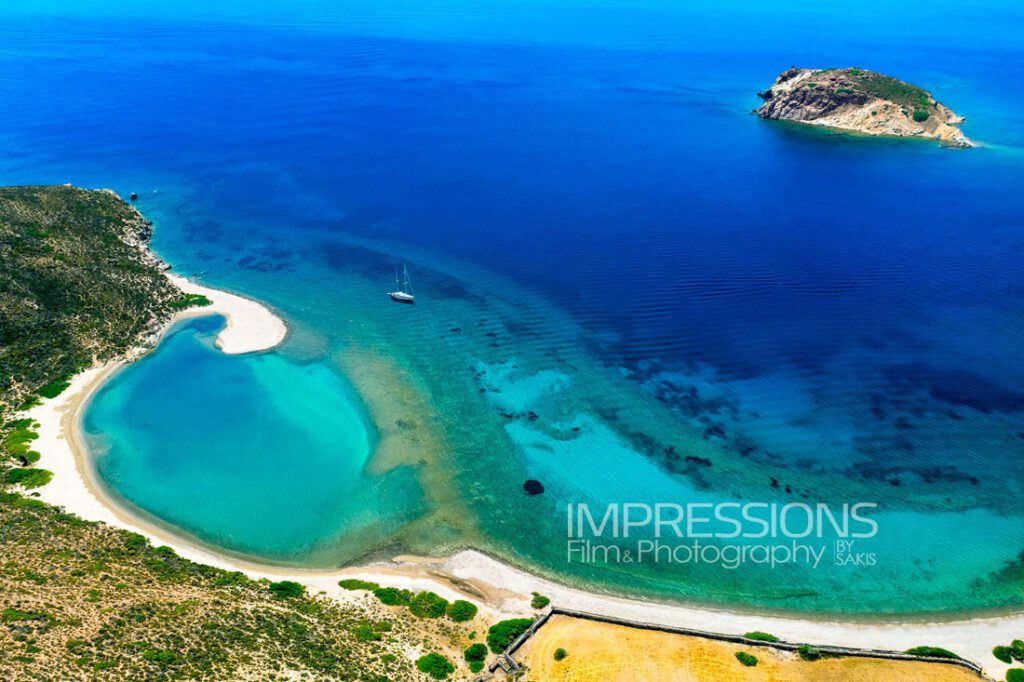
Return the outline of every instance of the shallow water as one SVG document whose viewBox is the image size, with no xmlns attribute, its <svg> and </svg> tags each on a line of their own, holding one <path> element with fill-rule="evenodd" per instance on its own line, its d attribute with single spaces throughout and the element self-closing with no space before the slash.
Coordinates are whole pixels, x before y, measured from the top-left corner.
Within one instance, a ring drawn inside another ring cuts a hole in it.
<svg viewBox="0 0 1024 682">
<path fill-rule="evenodd" d="M 303 4 L 290 12 L 186 6 L 146 20 L 116 2 L 78 6 L 74 20 L 12 13 L 1 26 L 3 182 L 67 182 L 140 193 L 139 207 L 158 224 L 154 246 L 184 274 L 265 299 L 286 315 L 294 333 L 280 350 L 250 358 L 223 357 L 208 346 L 213 323 L 188 323 L 156 353 L 124 371 L 97 397 L 85 418 L 100 474 L 123 498 L 205 540 L 277 561 L 323 566 L 396 550 L 440 551 L 470 544 L 559 577 L 618 591 L 767 607 L 856 612 L 950 610 L 1017 604 L 1024 473 L 1024 374 L 1021 366 L 1024 134 L 1011 122 L 1024 97 L 1014 66 L 1024 39 L 1019 7 L 939 8 L 853 3 L 808 11 L 796 3 L 734 9 L 672 3 L 564 3 L 554 10 L 516 0 L 482 10 L 461 2 Z M 876 567 L 788 569 L 647 566 L 588 567 L 565 562 L 564 503 L 638 500 L 874 501 L 881 505 Z M 860 139 L 763 122 L 748 114 L 759 91 L 790 63 L 872 67 L 920 84 L 969 119 L 964 131 L 986 147 L 959 153 L 921 142 Z M 382 295 L 400 261 L 408 261 L 420 304 L 391 306 Z M 528 476 L 545 482 L 546 495 L 530 499 L 519 488 Z M 276 523 L 248 523 L 254 507 Z"/>
<path fill-rule="evenodd" d="M 367 419 L 351 389 L 337 375 L 321 365 L 300 365 L 275 355 L 227 356 L 211 344 L 216 331 L 223 326 L 223 318 L 213 317 L 180 323 L 151 356 L 119 373 L 99 390 L 84 418 L 83 429 L 102 484 L 125 500 L 135 503 L 159 519 L 179 527 L 205 540 L 244 553 L 286 562 L 298 554 L 314 559 L 346 533 L 379 541 L 420 510 L 418 489 L 410 471 L 395 470 L 383 477 L 367 477 L 363 472 L 375 444 Z"/>
</svg>

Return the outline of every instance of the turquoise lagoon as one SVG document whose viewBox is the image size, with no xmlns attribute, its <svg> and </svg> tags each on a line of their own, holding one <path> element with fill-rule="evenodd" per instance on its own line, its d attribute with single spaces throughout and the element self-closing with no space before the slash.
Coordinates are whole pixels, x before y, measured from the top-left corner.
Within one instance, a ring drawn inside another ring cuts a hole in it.
<svg viewBox="0 0 1024 682">
<path fill-rule="evenodd" d="M 83 431 L 101 481 L 111 493 L 163 521 L 211 543 L 244 553 L 287 563 L 298 553 L 313 560 L 345 534 L 379 541 L 420 510 L 419 492 L 411 471 L 396 470 L 383 477 L 369 477 L 363 473 L 374 446 L 374 433 L 354 394 L 339 375 L 320 365 L 301 365 L 268 353 L 233 359 L 214 348 L 213 339 L 225 321 L 218 316 L 180 322 L 148 358 L 119 372 L 99 390 L 83 421 Z"/>
<path fill-rule="evenodd" d="M 156 223 L 154 248 L 183 274 L 266 301 L 287 319 L 292 333 L 280 348 L 252 356 L 223 356 L 211 344 L 220 319 L 180 324 L 155 352 L 121 371 L 96 395 L 82 421 L 100 480 L 120 501 L 209 544 L 258 560 L 322 568 L 402 552 L 448 552 L 471 546 L 566 582 L 617 593 L 742 607 L 869 615 L 1016 608 L 1024 601 L 1024 366 L 1018 356 L 1024 334 L 1024 135 L 1015 119 L 1024 106 L 1024 85 L 1015 73 L 1024 40 L 1022 9 L 1003 3 L 831 3 L 580 2 L 406 2 L 150 3 L 145 18 L 133 2 L 48 2 L 1 10 L 0 179 L 7 184 L 68 182 L 140 193 L 139 208 Z M 739 501 L 878 503 L 874 566 L 721 567 L 662 564 L 587 565 L 566 561 L 566 503 Z M 964 131 L 985 146 L 959 153 L 926 143 L 860 139 L 762 122 L 749 114 L 757 92 L 793 64 L 874 68 L 922 85 L 969 120 Z M 411 267 L 418 305 L 391 305 L 384 294 L 403 260 Z M 529 498 L 520 487 L 527 477 L 543 481 L 546 494 Z"/>
</svg>

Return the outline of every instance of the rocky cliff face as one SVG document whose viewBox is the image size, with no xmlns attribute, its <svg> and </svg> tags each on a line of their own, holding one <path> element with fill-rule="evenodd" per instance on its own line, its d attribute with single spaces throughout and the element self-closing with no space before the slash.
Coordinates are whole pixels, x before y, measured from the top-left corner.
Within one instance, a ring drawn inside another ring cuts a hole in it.
<svg viewBox="0 0 1024 682">
<path fill-rule="evenodd" d="M 964 119 L 936 100 L 927 91 L 889 76 L 856 68 L 814 70 L 793 68 L 782 73 L 768 90 L 757 94 L 766 102 L 755 111 L 761 118 L 785 120 L 875 135 L 930 138 L 955 147 L 975 146 L 957 127 Z"/>
</svg>

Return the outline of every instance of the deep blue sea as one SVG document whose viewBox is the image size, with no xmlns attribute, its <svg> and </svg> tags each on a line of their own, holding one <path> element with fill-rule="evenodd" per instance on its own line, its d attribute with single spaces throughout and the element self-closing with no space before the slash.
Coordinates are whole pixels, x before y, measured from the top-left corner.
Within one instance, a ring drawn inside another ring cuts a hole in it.
<svg viewBox="0 0 1024 682">
<path fill-rule="evenodd" d="M 279 350 L 251 357 L 225 357 L 210 346 L 218 319 L 184 323 L 152 355 L 122 371 L 98 394 L 83 421 L 100 477 L 118 498 L 204 541 L 273 562 L 325 566 L 407 551 L 444 552 L 471 545 L 566 581 L 622 593 L 766 608 L 846 612 L 945 611 L 1021 605 L 1024 542 L 1024 191 L 1024 83 L 1018 75 L 1024 44 L 1024 7 L 1002 2 L 691 3 L 662 0 L 541 3 L 527 0 L 264 3 L 46 2 L 0 11 L 0 183 L 70 183 L 139 194 L 138 206 L 156 225 L 154 248 L 182 274 L 266 301 L 287 318 L 292 334 Z M 875 566 L 728 570 L 696 565 L 583 565 L 566 560 L 565 503 L 729 501 L 861 502 L 880 504 Z M 928 142 L 855 137 L 760 120 L 749 112 L 780 71 L 791 66 L 860 66 L 917 83 L 967 119 L 963 131 L 981 147 L 953 151 Z M 415 307 L 390 305 L 385 295 L 401 262 L 408 263 L 419 300 Z M 528 497 L 520 489 L 526 477 L 543 481 L 545 495 Z"/>
</svg>

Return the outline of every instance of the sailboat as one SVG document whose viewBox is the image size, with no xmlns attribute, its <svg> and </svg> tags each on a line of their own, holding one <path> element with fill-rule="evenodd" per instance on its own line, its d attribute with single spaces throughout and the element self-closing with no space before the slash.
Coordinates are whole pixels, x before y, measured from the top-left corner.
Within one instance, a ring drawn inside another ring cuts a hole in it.
<svg viewBox="0 0 1024 682">
<path fill-rule="evenodd" d="M 414 296 L 407 267 L 403 262 L 404 281 L 400 282 L 397 267 L 395 271 L 395 290 L 387 293 L 393 301 L 404 303 L 414 303 Z"/>
</svg>

